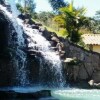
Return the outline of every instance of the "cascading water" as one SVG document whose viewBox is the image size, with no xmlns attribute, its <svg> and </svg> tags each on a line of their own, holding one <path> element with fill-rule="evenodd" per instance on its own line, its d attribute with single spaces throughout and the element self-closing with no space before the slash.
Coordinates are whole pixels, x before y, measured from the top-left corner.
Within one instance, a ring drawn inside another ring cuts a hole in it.
<svg viewBox="0 0 100 100">
<path fill-rule="evenodd" d="M 62 73 L 62 64 L 59 55 L 58 55 L 51 49 L 51 45 L 50 42 L 45 39 L 42 35 L 42 33 L 35 29 L 32 29 L 30 25 L 26 26 L 28 25 L 23 24 L 23 21 L 21 19 L 17 18 L 18 14 L 18 12 L 16 8 L 15 1 L 13 0 L 9 0 L 9 4 L 11 5 L 11 9 L 12 13 L 8 12 L 6 8 L 2 6 L 2 11 L 4 11 L 5 15 L 9 16 L 9 18 L 11 21 L 15 29 L 15 31 L 12 31 L 11 36 L 10 38 L 12 39 L 12 36 L 15 32 L 16 30 L 17 36 L 17 42 L 13 45 L 17 45 L 12 49 L 14 49 L 16 50 L 16 54 L 13 58 L 13 61 L 15 65 L 16 75 L 17 85 L 21 86 L 25 86 L 30 84 L 29 80 L 28 79 L 28 72 L 26 67 L 27 63 L 27 58 L 26 53 L 22 50 L 25 46 L 23 34 L 23 30 L 28 37 L 27 41 L 29 42 L 28 44 L 28 48 L 31 48 L 31 51 L 35 51 L 39 53 L 41 55 L 37 56 L 37 57 L 40 63 L 39 80 L 41 85 L 46 84 L 49 86 L 54 86 L 63 87 L 65 82 Z M 12 41 L 10 41 L 9 44 L 10 46 Z"/>
<path fill-rule="evenodd" d="M 28 45 L 30 49 L 31 47 L 31 51 L 33 50 L 34 52 L 34 50 L 40 54 L 41 54 L 41 57 L 38 57 L 40 62 L 40 83 L 43 84 L 51 86 L 55 86 L 62 87 L 64 86 L 64 81 L 65 83 L 62 73 L 62 65 L 61 61 L 59 57 L 60 56 L 56 54 L 55 51 L 54 52 L 51 48 L 51 45 L 49 41 L 48 41 L 43 37 L 41 32 L 38 32 L 40 31 L 35 29 L 29 28 L 26 27 L 28 26 L 24 26 L 24 28 L 26 31 L 25 33 L 27 34 L 29 38 L 28 39 L 29 44 Z"/>
<path fill-rule="evenodd" d="M 16 58 L 16 62 L 18 59 L 17 68 L 16 66 L 17 78 L 18 82 L 19 80 L 19 85 L 25 86 L 29 84 L 29 80 L 26 78 L 28 78 L 27 73 L 26 66 L 27 62 L 26 59 L 27 57 L 25 52 L 22 51 L 24 50 L 20 50 L 25 46 L 24 40 L 25 42 L 23 35 L 23 30 L 20 28 L 23 28 L 19 25 L 21 24 L 17 22 L 19 22 L 18 19 L 19 21 L 18 17 L 17 19 L 19 12 L 16 7 L 15 1 L 14 0 L 10 0 L 9 3 L 11 6 L 12 13 L 15 20 L 13 22 L 14 28 L 15 26 L 16 32 L 18 33 L 17 36 L 18 41 L 17 39 L 18 45 L 16 53 L 17 51 L 19 54 L 20 59 Z"/>
<path fill-rule="evenodd" d="M 0 8 L 5 14 L 9 18 L 13 25 L 15 30 L 13 30 L 10 36 L 9 43 L 8 42 L 9 46 L 12 46 L 12 49 L 15 50 L 16 53 L 15 54 L 13 57 L 13 64 L 15 67 L 16 74 L 15 77 L 16 75 L 15 81 L 17 81 L 16 84 L 18 86 L 27 86 L 25 85 L 29 84 L 29 82 L 27 78 L 27 77 L 26 62 L 27 64 L 26 58 L 26 56 L 27 58 L 26 53 L 24 53 L 22 49 L 25 47 L 24 39 L 23 34 L 23 30 L 20 28 L 23 28 L 19 25 L 17 17 L 17 10 L 15 5 L 15 1 L 13 0 L 9 0 L 9 1 L 7 0 L 7 3 L 11 5 L 11 9 L 12 13 L 7 11 L 7 8 L 2 6 L 1 4 L 0 7 Z M 15 43 L 12 43 L 12 39 L 15 34 L 16 32 L 17 34 Z M 16 16 L 15 14 L 16 11 Z"/>
<path fill-rule="evenodd" d="M 24 42 L 23 31 L 27 35 L 28 47 L 29 48 L 28 50 L 32 52 L 32 51 L 37 53 L 33 55 L 37 58 L 40 63 L 40 69 L 39 74 L 40 78 L 39 78 L 41 85 L 44 85 L 46 84 L 52 87 L 53 86 L 63 87 L 65 83 L 62 73 L 62 66 L 61 61 L 59 57 L 51 48 L 50 42 L 45 39 L 42 35 L 42 33 L 35 29 L 32 29 L 30 25 L 23 25 L 23 21 L 17 18 L 17 13 L 15 13 L 17 9 L 16 9 L 15 5 L 14 0 L 9 0 L 9 2 L 11 5 L 11 7 L 12 13 L 7 10 L 5 6 L 4 8 L 1 4 L 0 7 L 0 11 L 1 18 L 0 20 L 2 24 L 1 24 L 4 29 L 0 32 L 3 34 L 3 33 L 6 34 L 6 32 L 10 31 L 11 32 L 8 40 L 9 43 L 6 45 L 9 47 L 11 47 L 11 54 L 12 58 L 10 67 L 5 67 L 3 64 L 3 68 L 0 69 L 0 71 L 0 73 L 3 73 L 4 74 L 3 77 L 4 76 L 0 81 L 3 81 L 4 83 L 3 78 L 6 77 L 6 76 L 1 69 L 4 70 L 8 70 L 11 66 L 11 69 L 13 65 L 16 73 L 15 78 L 17 84 L 16 85 L 21 87 L 13 87 L 11 83 L 12 88 L 3 88 L 1 87 L 2 85 L 0 84 L 0 98 L 1 98 L 3 94 L 4 99 L 6 97 L 8 99 L 9 96 L 11 100 L 13 99 L 11 97 L 19 99 L 18 97 L 22 96 L 23 98 L 25 95 L 25 100 L 27 95 L 26 93 L 28 93 L 28 96 L 32 96 L 30 97 L 35 100 L 38 94 L 39 98 L 40 96 L 41 95 L 47 98 L 48 92 L 46 94 L 45 90 L 44 93 L 40 91 L 44 89 L 44 87 L 41 88 L 41 86 L 39 87 L 40 86 L 34 88 L 30 87 L 26 87 L 27 85 L 31 87 L 30 82 L 28 78 L 27 66 L 27 56 L 23 49 L 26 46 Z M 99 100 L 100 98 L 100 90 L 92 89 L 84 89 L 68 88 L 67 86 L 67 89 L 63 88 L 65 89 L 61 88 L 60 90 L 55 90 L 50 88 L 51 90 L 51 94 L 49 93 L 51 95 L 60 100 Z M 6 22 L 7 20 L 7 25 L 10 25 L 6 27 L 5 27 L 2 21 L 2 20 Z M 6 80 L 8 82 L 7 85 L 9 84 L 9 81 L 13 81 L 14 80 L 9 80 L 10 77 L 9 76 L 7 73 L 8 77 Z M 37 99 L 42 100 L 52 100 L 54 99 L 44 98 Z M 29 94 L 31 92 L 35 92 L 35 99 L 34 99 L 34 95 L 33 93 Z M 6 28 L 10 28 L 5 31 L 3 30 Z M 4 58 L 4 63 L 8 62 L 8 59 L 6 62 Z M 11 76 L 14 74 L 9 75 Z M 2 74 L 1 74 L 1 78 L 2 76 Z M 44 94 L 45 92 L 46 96 Z M 3 17 L 1 16 L 4 15 Z M 1 36 L 0 39 L 2 38 Z M 12 69 L 11 72 L 12 74 Z M 6 91 L 8 92 L 3 92 Z M 35 91 L 39 91 L 37 92 Z M 21 95 L 20 93 L 21 91 Z"/>
</svg>

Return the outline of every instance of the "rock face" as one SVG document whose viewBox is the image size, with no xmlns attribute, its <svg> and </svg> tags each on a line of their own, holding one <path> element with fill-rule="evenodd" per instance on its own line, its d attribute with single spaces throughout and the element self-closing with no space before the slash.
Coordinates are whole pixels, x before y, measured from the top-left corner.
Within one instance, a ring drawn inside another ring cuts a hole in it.
<svg viewBox="0 0 100 100">
<path fill-rule="evenodd" d="M 27 47 L 26 49 L 27 41 L 24 46 L 18 47 L 18 34 L 15 29 L 12 22 L 11 21 L 4 13 L 4 12 L 0 10 L 0 81 L 1 79 L 0 84 L 0 86 L 11 86 L 16 85 L 18 84 L 16 80 L 16 73 L 18 72 L 16 72 L 18 65 L 16 63 L 18 61 L 18 62 L 21 66 L 23 62 L 21 62 L 19 52 L 17 52 L 18 48 L 23 51 L 23 54 L 25 50 L 26 52 Z M 32 83 L 34 82 L 38 82 L 39 65 L 37 59 L 34 58 L 34 56 L 30 56 L 29 54 L 25 52 L 27 56 L 27 62 L 26 66 L 28 65 L 29 70 L 31 71 L 29 75 L 30 79 Z M 24 33 L 23 31 L 23 36 L 26 37 Z M 15 59 L 20 59 L 19 60 L 19 61 L 17 60 L 17 61 Z"/>
<path fill-rule="evenodd" d="M 99 83 L 100 81 L 100 55 L 99 53 L 91 52 L 93 51 L 88 51 L 83 48 L 72 43 L 67 40 L 65 40 L 59 37 L 53 32 L 49 32 L 48 30 L 44 29 L 41 28 L 42 25 L 38 23 L 33 22 L 27 14 L 27 16 L 23 15 L 19 15 L 19 18 L 23 19 L 25 24 L 30 24 L 33 29 L 36 29 L 42 32 L 42 34 L 47 40 L 51 42 L 52 46 L 51 48 L 53 48 L 57 54 L 58 55 L 59 55 L 62 61 L 63 61 L 67 58 L 75 58 L 80 62 L 77 64 L 68 65 L 68 63 L 64 62 L 63 62 L 65 75 L 67 80 L 72 81 L 78 81 L 83 80 L 87 81 L 92 80 L 96 83 Z M 12 60 L 16 53 L 17 45 L 18 45 L 16 41 L 17 41 L 17 34 L 11 22 L 7 16 L 6 17 L 2 11 L 0 11 L 0 80 L 2 80 L 2 82 L 0 82 L 0 86 L 6 86 L 13 84 L 12 82 L 11 84 L 11 80 L 14 80 L 12 76 L 14 76 L 14 67 L 13 60 Z M 37 59 L 34 59 L 34 56 L 35 54 L 39 54 L 38 53 L 33 51 L 28 51 L 27 54 L 27 60 L 29 69 L 31 72 L 30 77 L 32 81 L 37 81 L 38 83 L 38 79 L 39 65 Z M 32 55 L 30 55 L 30 52 L 34 53 L 34 55 Z M 0 3 L 3 3 L 3 1 L 0 1 Z M 26 43 L 27 45 L 27 40 Z M 24 49 L 26 48 L 21 48 Z M 26 49 L 25 51 L 27 51 Z"/>
<path fill-rule="evenodd" d="M 87 80 L 88 79 L 89 80 L 89 79 L 94 79 L 96 82 L 99 82 L 100 81 L 100 78 L 99 75 L 97 75 L 97 74 L 99 74 L 99 70 L 100 70 L 100 54 L 99 53 L 96 53 L 91 51 L 88 51 L 79 46 L 78 46 L 67 41 L 66 39 L 65 46 L 66 46 L 66 54 L 67 54 L 67 57 L 73 58 L 73 57 L 76 57 L 77 59 L 80 60 L 82 63 L 81 65 L 79 65 L 80 68 L 79 68 L 80 69 L 78 72 L 79 73 L 77 78 L 79 79 Z M 96 75 L 98 76 L 97 78 Z M 94 73 L 97 73 L 97 74 Z M 95 78 L 94 78 L 95 77 Z"/>
<path fill-rule="evenodd" d="M 4 5 L 4 3 L 5 5 L 4 0 L 0 0 L 0 4 Z"/>
<path fill-rule="evenodd" d="M 0 82 L 0 86 L 10 85 L 11 84 L 11 80 L 12 80 L 11 76 L 13 76 L 13 72 L 12 74 L 11 72 L 13 69 L 12 65 L 10 61 L 11 61 L 11 56 L 10 51 L 9 42 L 8 42 L 10 38 L 10 32 L 13 30 L 11 28 L 12 26 L 8 19 L 6 19 L 5 14 L 4 16 L 3 12 L 0 11 L 0 80 L 3 80 L 1 81 Z"/>
<path fill-rule="evenodd" d="M 29 93 L 21 93 L 13 91 L 0 91 L 0 98 L 4 99 L 5 100 L 9 100 L 9 99 L 11 100 L 15 99 L 19 99 L 30 100 L 28 99 L 38 100 L 42 98 L 47 98 L 48 97 L 52 99 L 49 99 L 49 100 L 53 99 L 51 100 L 58 100 L 53 98 L 54 97 L 51 97 L 51 91 L 49 90 L 42 90 L 40 91 Z"/>
<path fill-rule="evenodd" d="M 88 81 L 93 79 L 95 81 L 93 82 L 99 83 L 100 81 L 100 54 L 98 53 L 86 50 L 83 48 L 79 46 L 68 41 L 58 37 L 51 32 L 51 33 L 47 31 L 45 31 L 45 34 L 43 34 L 50 42 L 51 40 L 52 47 L 53 45 L 54 50 L 58 52 L 57 54 L 61 55 L 60 54 L 59 50 L 60 51 L 66 52 L 63 54 L 63 58 L 60 58 L 64 60 L 64 59 L 69 58 L 75 58 L 80 62 L 76 65 L 73 65 L 69 66 L 65 61 L 64 66 L 64 71 L 66 75 L 66 77 L 67 81 L 69 79 L 71 81 L 78 81 L 83 80 Z M 62 45 L 63 43 L 63 47 L 60 47 L 56 45 L 59 43 L 59 40 Z"/>
</svg>

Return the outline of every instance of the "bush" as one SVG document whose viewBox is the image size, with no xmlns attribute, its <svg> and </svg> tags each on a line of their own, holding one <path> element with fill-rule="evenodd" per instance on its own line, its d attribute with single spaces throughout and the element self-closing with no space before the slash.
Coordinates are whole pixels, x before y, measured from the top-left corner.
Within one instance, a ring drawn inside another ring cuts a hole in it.
<svg viewBox="0 0 100 100">
<path fill-rule="evenodd" d="M 18 10 L 22 13 L 24 13 L 24 8 L 18 3 L 17 2 L 16 6 Z"/>
<path fill-rule="evenodd" d="M 62 37 L 66 38 L 68 35 L 68 33 L 66 29 L 63 28 L 59 30 L 59 35 Z"/>
</svg>

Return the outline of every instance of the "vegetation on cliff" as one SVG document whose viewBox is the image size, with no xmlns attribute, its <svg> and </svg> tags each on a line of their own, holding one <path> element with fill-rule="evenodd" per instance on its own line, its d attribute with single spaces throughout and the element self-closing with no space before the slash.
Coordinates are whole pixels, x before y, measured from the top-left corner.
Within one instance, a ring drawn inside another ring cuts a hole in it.
<svg viewBox="0 0 100 100">
<path fill-rule="evenodd" d="M 53 12 L 45 12 L 45 11 L 37 13 L 36 11 L 35 13 L 35 8 L 36 6 L 34 2 L 34 0 L 25 0 L 24 5 L 25 6 L 21 6 L 19 2 L 17 5 L 17 7 L 21 12 L 22 13 L 31 15 L 31 18 L 36 21 L 40 22 L 42 24 L 49 30 L 57 33 L 57 35 L 62 37 L 66 38 L 75 43 L 80 43 L 82 46 L 83 44 L 81 41 L 81 34 L 88 33 L 92 34 L 95 33 L 99 33 L 100 31 L 100 20 L 99 15 L 100 17 L 100 11 L 97 11 L 97 12 L 94 18 L 90 18 L 85 16 L 86 9 L 84 8 L 75 8 L 73 5 L 73 0 L 71 3 L 65 2 L 63 1 L 65 0 L 48 0 L 48 1 L 53 9 Z"/>
</svg>

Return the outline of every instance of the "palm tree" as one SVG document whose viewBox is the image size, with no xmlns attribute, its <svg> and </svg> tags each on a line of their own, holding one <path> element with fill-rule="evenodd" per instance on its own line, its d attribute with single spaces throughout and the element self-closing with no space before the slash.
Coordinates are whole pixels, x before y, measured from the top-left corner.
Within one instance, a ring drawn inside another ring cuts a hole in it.
<svg viewBox="0 0 100 100">
<path fill-rule="evenodd" d="M 68 33 L 68 35 L 69 39 L 73 42 L 78 42 L 80 38 L 79 34 L 79 30 L 81 26 L 82 26 L 85 21 L 86 18 L 84 16 L 86 8 L 85 10 L 85 8 L 75 9 L 73 6 L 73 2 L 72 0 L 71 4 L 70 4 L 66 7 L 64 7 L 59 9 L 60 13 L 59 17 L 60 15 L 61 17 L 65 22 L 66 23 L 65 26 Z"/>
</svg>

